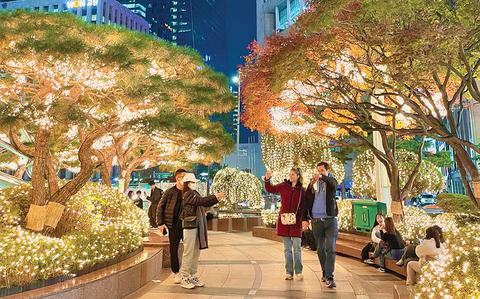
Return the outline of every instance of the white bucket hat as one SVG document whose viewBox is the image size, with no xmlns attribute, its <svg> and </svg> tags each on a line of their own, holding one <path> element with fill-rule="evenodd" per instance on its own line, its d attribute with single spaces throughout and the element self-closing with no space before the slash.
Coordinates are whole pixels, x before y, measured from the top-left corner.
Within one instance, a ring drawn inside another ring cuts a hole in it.
<svg viewBox="0 0 480 299">
<path fill-rule="evenodd" d="M 194 174 L 192 173 L 186 173 L 182 180 L 182 183 L 191 182 L 195 182 L 195 183 L 199 182 L 198 178 L 197 180 Z"/>
</svg>

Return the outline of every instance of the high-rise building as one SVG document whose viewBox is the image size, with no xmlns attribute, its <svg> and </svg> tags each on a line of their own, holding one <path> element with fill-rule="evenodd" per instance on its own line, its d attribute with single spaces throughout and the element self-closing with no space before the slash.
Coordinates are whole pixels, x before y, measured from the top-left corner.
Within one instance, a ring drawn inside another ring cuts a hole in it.
<svg viewBox="0 0 480 299">
<path fill-rule="evenodd" d="M 109 24 L 116 25 L 140 32 L 148 33 L 149 26 L 145 19 L 134 13 L 115 0 L 0 0 L 0 11 L 5 10 L 13 10 L 22 9 L 35 11 L 56 12 L 67 12 L 75 14 L 85 20 L 86 22 L 98 24 Z"/>
<path fill-rule="evenodd" d="M 462 139 L 474 144 L 480 144 L 480 104 L 475 102 L 461 108 L 455 108 L 453 111 L 454 119 L 458 120 L 457 127 L 458 136 Z M 455 162 L 453 149 L 447 143 L 439 141 L 435 141 L 431 152 L 436 153 L 442 151 L 449 151 L 452 163 L 450 167 L 443 168 L 442 172 L 444 176 L 446 188 L 451 193 L 456 193 L 465 194 L 466 192 L 457 163 Z M 475 161 L 477 168 L 480 168 L 480 155 L 471 149 L 466 150 L 473 161 Z"/>
<path fill-rule="evenodd" d="M 260 44 L 264 43 L 266 37 L 285 30 L 294 23 L 296 19 L 305 9 L 305 0 L 256 0 L 256 18 L 257 30 L 256 39 Z M 233 115 L 233 122 L 238 125 L 238 141 L 237 148 L 235 153 L 226 157 L 224 162 L 228 165 L 234 166 L 250 172 L 259 177 L 265 173 L 265 167 L 262 161 L 261 144 L 261 137 L 259 133 L 255 131 L 253 132 L 241 124 L 239 118 L 241 111 L 234 111 Z"/>
<path fill-rule="evenodd" d="M 286 30 L 294 23 L 298 17 L 307 7 L 306 0 L 257 0 L 257 42 L 263 44 L 266 37 Z"/>
<path fill-rule="evenodd" d="M 150 32 L 154 35 L 178 45 L 191 47 L 199 52 L 206 63 L 217 71 L 226 72 L 226 59 L 225 2 L 224 0 L 130 0 L 131 1 L 143 1 L 146 8 L 146 18 L 150 26 Z"/>
<path fill-rule="evenodd" d="M 118 0 L 118 1 L 131 11 L 145 19 L 146 19 L 146 5 L 147 1 L 145 0 Z"/>
</svg>

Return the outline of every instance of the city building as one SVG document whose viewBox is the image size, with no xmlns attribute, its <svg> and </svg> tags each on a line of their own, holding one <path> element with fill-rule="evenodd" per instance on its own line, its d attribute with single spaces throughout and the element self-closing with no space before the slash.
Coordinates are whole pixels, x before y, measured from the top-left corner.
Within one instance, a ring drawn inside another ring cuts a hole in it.
<svg viewBox="0 0 480 299">
<path fill-rule="evenodd" d="M 293 24 L 294 24 L 299 15 L 307 8 L 306 0 L 257 0 L 257 42 L 263 45 L 265 38 L 276 33 L 281 32 L 289 28 Z"/>
<path fill-rule="evenodd" d="M 33 11 L 56 12 L 67 12 L 72 13 L 80 17 L 87 22 L 97 24 L 108 24 L 117 25 L 128 29 L 145 33 L 149 33 L 149 25 L 145 19 L 131 11 L 116 0 L 0 0 L 0 11 L 5 10 L 16 10 L 21 9 Z"/>
<path fill-rule="evenodd" d="M 146 19 L 146 0 L 117 0 L 131 11 L 145 19 Z"/>
<path fill-rule="evenodd" d="M 285 31 L 295 22 L 297 18 L 306 8 L 305 0 L 256 0 L 256 41 L 262 45 L 266 38 L 271 35 Z M 241 124 L 239 117 L 241 114 L 241 104 L 240 111 L 233 111 L 233 122 L 238 126 L 237 146 L 236 151 L 224 159 L 225 164 L 247 171 L 259 177 L 265 173 L 266 169 L 262 159 L 261 142 L 261 136 L 257 131 L 252 131 Z M 241 85 L 240 81 L 237 86 Z M 239 79 L 241 82 L 241 75 Z"/>
<path fill-rule="evenodd" d="M 480 144 L 480 103 L 471 101 L 473 102 L 468 105 L 454 110 L 454 118 L 459 120 L 458 121 L 457 127 L 459 138 L 466 140 L 474 144 Z M 464 194 L 466 193 L 461 176 L 453 155 L 453 149 L 446 143 L 437 141 L 435 144 L 435 151 L 440 151 L 445 150 L 449 151 L 452 163 L 450 167 L 442 169 L 445 180 L 446 188 L 449 193 L 457 193 Z M 472 160 L 476 162 L 477 168 L 480 168 L 480 156 L 470 148 L 468 151 Z"/>
<path fill-rule="evenodd" d="M 138 2 L 142 1 L 146 7 L 146 19 L 150 26 L 150 31 L 153 35 L 171 42 L 178 45 L 191 47 L 199 52 L 207 64 L 218 71 L 226 73 L 226 49 L 225 14 L 225 7 L 226 5 L 224 0 L 123 0 L 123 2 Z"/>
</svg>

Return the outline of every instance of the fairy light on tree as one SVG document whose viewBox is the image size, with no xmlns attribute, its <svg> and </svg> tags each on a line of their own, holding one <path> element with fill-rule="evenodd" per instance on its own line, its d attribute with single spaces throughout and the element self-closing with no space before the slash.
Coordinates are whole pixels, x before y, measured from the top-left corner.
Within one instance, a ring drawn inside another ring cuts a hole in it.
<svg viewBox="0 0 480 299">
<path fill-rule="evenodd" d="M 375 198 L 376 194 L 375 187 L 375 183 L 376 179 L 374 169 L 374 157 L 371 151 L 368 150 L 358 155 L 354 162 L 353 169 L 353 182 L 352 191 L 356 194 L 366 196 L 370 198 Z M 423 160 L 410 192 L 407 196 L 410 198 L 426 192 L 435 194 L 444 189 L 443 176 L 439 169 L 431 162 Z M 408 176 L 411 171 L 416 165 L 416 154 L 405 150 L 398 150 L 396 153 L 396 158 L 399 164 L 400 178 L 400 183 L 402 187 L 408 179 Z"/>
<path fill-rule="evenodd" d="M 213 180 L 212 189 L 212 193 L 225 192 L 226 196 L 224 200 L 219 203 L 219 208 L 225 210 L 236 210 L 238 204 L 245 202 L 252 208 L 256 209 L 260 208 L 262 196 L 262 185 L 259 179 L 252 174 L 233 168 L 228 167 L 218 171 Z"/>
<path fill-rule="evenodd" d="M 290 169 L 296 165 L 302 170 L 302 174 L 307 184 L 309 179 L 313 176 L 317 162 L 326 161 L 331 164 L 331 171 L 336 178 L 338 182 L 342 182 L 345 174 L 344 166 L 338 159 L 332 156 L 331 149 L 327 141 L 306 135 L 287 134 L 278 136 L 272 135 L 262 135 L 261 143 L 263 160 L 267 168 L 273 171 L 272 180 L 275 183 L 279 183 L 287 179 Z"/>
<path fill-rule="evenodd" d="M 96 26 L 90 26 L 70 15 L 49 15 L 18 11 L 0 15 L 0 31 L 2 35 L 0 42 L 0 117 L 1 131 L 9 136 L 10 142 L 18 151 L 33 160 L 32 179 L 32 203 L 27 220 L 27 228 L 38 231 L 57 225 L 68 201 L 90 178 L 93 170 L 101 163 L 95 155 L 93 144 L 98 148 L 109 147 L 99 145 L 107 134 L 132 130 L 138 133 L 149 133 L 155 130 L 177 132 L 177 128 L 189 128 L 194 129 L 203 125 L 211 113 L 228 111 L 234 105 L 234 99 L 229 92 L 226 79 L 204 65 L 200 55 L 188 49 L 173 46 L 165 42 L 154 40 L 137 33 L 117 28 L 106 29 Z M 59 184 L 55 167 L 62 164 L 59 154 L 67 148 L 72 153 L 76 150 L 78 172 L 74 179 L 63 185 Z M 32 144 L 24 142 L 20 137 L 20 129 L 32 137 Z M 221 131 L 217 135 L 227 139 L 227 134 Z M 51 223 L 45 227 L 45 219 L 52 219 Z M 22 26 L 27 18 L 29 27 Z"/>
</svg>

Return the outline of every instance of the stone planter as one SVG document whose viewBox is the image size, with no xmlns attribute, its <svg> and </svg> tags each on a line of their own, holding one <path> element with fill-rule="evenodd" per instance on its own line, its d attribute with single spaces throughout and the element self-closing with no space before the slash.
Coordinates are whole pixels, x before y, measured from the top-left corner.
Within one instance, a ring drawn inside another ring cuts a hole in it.
<svg viewBox="0 0 480 299">
<path fill-rule="evenodd" d="M 134 292 L 149 282 L 155 277 L 161 274 L 162 254 L 162 249 L 153 249 L 147 248 L 143 251 L 135 251 L 128 255 L 117 258 L 118 263 L 104 263 L 102 268 L 68 280 L 59 282 L 39 288 L 30 290 L 22 289 L 22 293 L 4 297 L 8 299 L 30 298 L 55 299 L 63 298 L 74 299 L 93 298 L 118 299 L 123 298 Z M 125 260 L 119 261 L 124 258 Z M 2 296 L 7 294 L 3 293 Z"/>
<path fill-rule="evenodd" d="M 282 242 L 282 238 L 281 237 L 276 235 L 276 229 L 262 226 L 254 226 L 252 230 L 252 236 L 257 237 L 263 238 L 275 241 Z"/>
<path fill-rule="evenodd" d="M 208 229 L 214 231 L 218 231 L 231 232 L 235 231 L 246 232 L 252 231 L 252 227 L 261 225 L 262 221 L 261 217 L 244 217 L 242 218 L 220 218 L 222 219 L 215 218 L 211 220 L 207 221 Z"/>
</svg>

